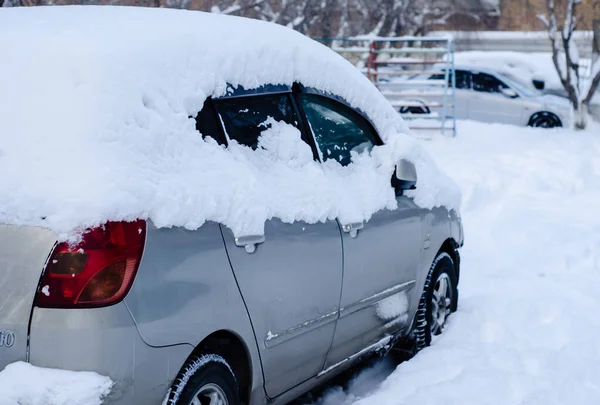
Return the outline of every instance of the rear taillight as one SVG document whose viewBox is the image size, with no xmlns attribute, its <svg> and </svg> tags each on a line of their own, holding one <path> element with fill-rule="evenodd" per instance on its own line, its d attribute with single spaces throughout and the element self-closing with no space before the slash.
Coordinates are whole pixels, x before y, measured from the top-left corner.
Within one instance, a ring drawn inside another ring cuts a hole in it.
<svg viewBox="0 0 600 405">
<path fill-rule="evenodd" d="M 75 245 L 64 242 L 57 244 L 52 253 L 39 284 L 35 305 L 39 307 L 50 308 L 85 308 L 109 306 L 118 303 L 125 297 L 132 285 L 140 263 L 145 243 L 146 231 L 146 221 L 139 220 L 134 222 L 109 222 L 100 227 L 88 230 L 83 234 L 81 242 Z"/>
</svg>

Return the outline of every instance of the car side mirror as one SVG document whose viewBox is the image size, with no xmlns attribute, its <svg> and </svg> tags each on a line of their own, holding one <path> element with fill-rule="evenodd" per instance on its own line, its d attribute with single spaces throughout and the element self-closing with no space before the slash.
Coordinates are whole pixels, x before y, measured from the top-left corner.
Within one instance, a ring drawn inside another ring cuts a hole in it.
<svg viewBox="0 0 600 405">
<path fill-rule="evenodd" d="M 405 190 L 411 190 L 416 188 L 417 178 L 417 174 L 416 169 L 413 163 L 405 159 L 403 159 L 397 164 L 395 174 L 392 180 L 392 184 L 397 192 L 401 192 Z"/>
<path fill-rule="evenodd" d="M 508 98 L 517 98 L 518 96 L 518 94 L 514 89 L 510 88 L 501 88 L 500 90 L 502 94 Z"/>
</svg>

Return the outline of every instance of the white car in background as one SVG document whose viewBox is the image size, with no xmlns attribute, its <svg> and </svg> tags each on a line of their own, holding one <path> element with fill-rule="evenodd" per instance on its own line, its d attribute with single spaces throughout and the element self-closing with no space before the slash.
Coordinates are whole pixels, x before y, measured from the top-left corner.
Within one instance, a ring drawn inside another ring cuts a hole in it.
<svg viewBox="0 0 600 405">
<path fill-rule="evenodd" d="M 568 100 L 555 96 L 542 94 L 520 79 L 504 72 L 467 65 L 455 65 L 455 115 L 457 119 L 469 119 L 484 122 L 548 128 L 570 126 L 571 110 Z M 435 107 L 441 113 L 439 106 L 444 104 L 444 97 L 440 92 L 440 85 L 446 78 L 445 67 L 434 67 L 431 74 L 423 74 L 399 83 L 395 91 L 399 96 L 399 100 L 395 100 L 396 106 L 404 100 L 400 93 L 406 91 L 414 95 L 416 89 L 419 97 L 407 101 L 407 107 L 399 107 L 399 112 L 406 114 L 432 114 Z M 446 96 L 446 115 L 452 115 L 451 91 Z M 420 84 L 418 90 L 409 84 L 413 81 Z M 432 80 L 432 86 L 423 85 L 423 81 Z M 448 75 L 449 85 L 451 86 L 452 75 Z M 422 107 L 414 107 L 416 101 Z M 437 86 L 433 85 L 435 79 Z"/>
<path fill-rule="evenodd" d="M 561 82 L 553 62 L 551 52 L 529 52 L 507 51 L 463 51 L 455 53 L 455 65 L 461 65 L 476 66 L 481 69 L 490 68 L 496 71 L 503 72 L 512 77 L 518 77 L 521 82 L 532 89 L 536 89 L 542 94 L 556 95 L 568 100 L 568 95 Z M 590 104 L 589 109 L 591 115 L 600 121 L 600 89 L 598 89 Z M 580 76 L 588 76 L 591 62 L 590 58 L 580 58 Z M 559 56 L 564 64 L 564 54 Z"/>
</svg>

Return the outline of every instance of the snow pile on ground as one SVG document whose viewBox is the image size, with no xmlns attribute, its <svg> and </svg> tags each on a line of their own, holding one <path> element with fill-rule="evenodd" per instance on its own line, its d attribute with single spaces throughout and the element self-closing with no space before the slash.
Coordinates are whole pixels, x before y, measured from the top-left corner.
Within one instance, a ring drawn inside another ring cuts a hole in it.
<svg viewBox="0 0 600 405">
<path fill-rule="evenodd" d="M 597 404 L 600 397 L 600 320 L 597 309 L 600 305 L 600 143 L 600 127 L 596 124 L 583 134 L 565 130 L 548 130 L 465 122 L 459 122 L 457 138 L 424 142 L 441 167 L 456 179 L 463 192 L 462 214 L 465 230 L 460 290 L 459 311 L 451 317 L 447 330 L 428 348 L 387 376 L 385 364 L 363 374 L 346 391 L 335 388 L 318 401 L 317 405 L 440 405 L 534 405 Z M 381 373 L 378 382 L 368 376 L 375 372 Z"/>
<path fill-rule="evenodd" d="M 434 164 L 407 132 L 404 122 L 371 83 L 340 55 L 292 30 L 277 25 L 242 18 L 176 10 L 102 7 L 35 8 L 0 9 L 0 89 L 0 190 L 0 223 L 44 226 L 68 238 L 74 229 L 119 219 L 151 218 L 157 226 L 184 226 L 193 230 L 209 219 L 226 224 L 238 235 L 261 233 L 264 219 L 279 217 L 314 222 L 348 214 L 351 220 L 366 219 L 376 210 L 389 206 L 394 194 L 391 187 L 369 195 L 349 184 L 327 198 L 323 205 L 296 203 L 293 185 L 278 191 L 263 186 L 278 181 L 262 177 L 269 174 L 260 168 L 274 169 L 287 165 L 286 156 L 267 155 L 271 161 L 238 161 L 236 153 L 204 140 L 197 133 L 193 119 L 207 97 L 225 95 L 229 85 L 255 88 L 267 83 L 292 85 L 295 81 L 340 96 L 369 116 L 388 145 L 374 150 L 375 159 L 367 176 L 390 179 L 395 161 L 403 156 L 416 162 L 420 178 L 432 187 L 415 192 L 415 200 L 423 206 L 446 205 L 452 208 L 460 201 L 454 185 L 438 174 Z M 297 179 L 305 191 L 309 185 L 322 189 L 327 185 L 326 172 L 305 161 L 296 169 L 302 173 L 312 172 L 313 176 Z M 266 198 L 287 200 L 287 205 L 255 207 L 255 203 Z M 338 168 L 334 170 L 346 177 L 358 167 Z M 248 224 L 247 218 L 259 219 Z"/>
<path fill-rule="evenodd" d="M 7 366 L 0 374 L 0 405 L 101 405 L 103 397 L 107 396 L 113 384 L 110 379 L 91 372 L 76 372 L 39 368 L 23 362 L 19 362 Z"/>
</svg>

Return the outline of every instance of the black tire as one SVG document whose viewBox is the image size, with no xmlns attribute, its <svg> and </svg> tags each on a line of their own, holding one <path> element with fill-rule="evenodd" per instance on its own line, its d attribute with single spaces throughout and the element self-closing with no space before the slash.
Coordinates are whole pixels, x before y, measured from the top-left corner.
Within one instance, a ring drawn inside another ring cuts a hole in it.
<svg viewBox="0 0 600 405">
<path fill-rule="evenodd" d="M 206 354 L 191 357 L 185 364 L 175 380 L 170 390 L 167 398 L 166 405 L 191 405 L 194 397 L 198 397 L 202 405 L 213 405 L 207 397 L 202 395 L 216 392 L 227 400 L 227 405 L 240 405 L 239 390 L 236 378 L 230 366 L 221 356 L 213 354 Z"/>
<path fill-rule="evenodd" d="M 532 127 L 545 128 L 551 128 L 562 127 L 562 123 L 560 119 L 554 114 L 549 112 L 538 112 L 533 114 L 530 119 L 528 125 Z"/>
<path fill-rule="evenodd" d="M 450 314 L 456 311 L 458 303 L 458 296 L 457 279 L 455 267 L 453 260 L 449 254 L 445 253 L 439 253 L 432 265 L 428 274 L 420 301 L 416 316 L 415 329 L 415 348 L 417 352 L 430 345 L 433 335 L 441 334 L 446 324 L 447 318 Z M 446 299 L 443 308 L 438 302 L 439 314 L 444 309 L 444 316 L 443 323 L 439 325 L 440 317 L 437 317 L 437 322 L 434 323 L 434 313 L 435 307 L 433 302 L 434 292 L 441 284 L 443 279 L 448 285 L 448 291 L 451 295 Z"/>
<path fill-rule="evenodd" d="M 408 100 L 415 103 L 415 105 L 419 103 L 423 105 L 419 105 L 401 106 L 399 109 L 399 113 L 404 114 L 430 114 L 431 112 L 430 108 L 422 101 L 420 100 Z"/>
</svg>

